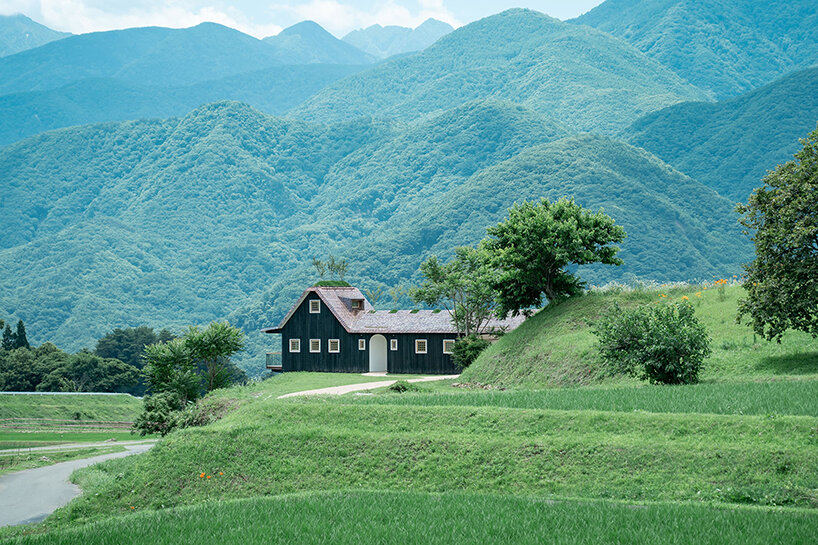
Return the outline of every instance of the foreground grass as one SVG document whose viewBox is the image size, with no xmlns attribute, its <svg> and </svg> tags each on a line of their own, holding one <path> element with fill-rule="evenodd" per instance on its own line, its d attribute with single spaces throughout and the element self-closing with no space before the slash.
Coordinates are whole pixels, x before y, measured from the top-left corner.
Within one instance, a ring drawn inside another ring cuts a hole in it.
<svg viewBox="0 0 818 545">
<path fill-rule="evenodd" d="M 13 418 L 66 420 L 117 421 L 132 422 L 143 406 L 141 400 L 127 394 L 115 395 L 46 395 L 0 395 L 0 421 Z"/>
<path fill-rule="evenodd" d="M 25 452 L 25 451 L 10 453 L 11 452 L 0 453 L 0 475 L 13 472 L 47 466 L 62 462 L 112 453 L 124 451 L 126 448 L 119 446 L 112 446 L 110 447 L 93 447 L 74 450 L 40 452 Z"/>
<path fill-rule="evenodd" d="M 460 380 L 505 386 L 538 388 L 571 385 L 585 385 L 612 381 L 600 360 L 596 347 L 597 339 L 590 329 L 600 315 L 617 304 L 627 306 L 651 304 L 660 301 L 678 301 L 685 295 L 696 308 L 696 314 L 707 329 L 712 341 L 713 355 L 706 360 L 701 377 L 703 381 L 724 381 L 793 378 L 818 378 L 818 340 L 799 332 L 787 332 L 780 344 L 755 337 L 747 325 L 735 323 L 738 299 L 744 296 L 743 287 L 727 287 L 722 296 L 715 288 L 705 290 L 703 286 L 680 288 L 661 292 L 648 290 L 613 293 L 592 293 L 543 310 L 489 348 L 463 374 Z"/>
<path fill-rule="evenodd" d="M 126 536 L 129 544 L 162 545 L 199 545 L 205 543 L 240 543 L 248 545 L 267 543 L 306 544 L 414 543 L 421 544 L 591 544 L 598 543 L 643 544 L 737 544 L 808 543 L 814 540 L 818 527 L 818 514 L 794 510 L 730 509 L 696 505 L 663 504 L 631 505 L 605 502 L 547 501 L 537 498 L 454 493 L 380 492 L 363 491 L 309 494 L 208 503 L 179 509 L 141 512 L 76 528 L 39 535 L 24 536 L 8 542 L 20 544 L 81 544 L 86 545 L 122 543 Z"/>
<path fill-rule="evenodd" d="M 644 411 L 660 413 L 699 413 L 747 415 L 793 415 L 818 416 L 818 380 L 739 383 L 718 383 L 677 386 L 633 386 L 582 388 L 556 388 L 540 390 L 513 390 L 505 391 L 465 390 L 448 386 L 415 393 L 394 394 L 380 388 L 379 395 L 356 398 L 356 403 L 432 406 L 490 406 L 514 408 L 613 411 Z"/>
<path fill-rule="evenodd" d="M 512 409 L 497 407 L 426 407 L 297 400 L 252 403 L 211 426 L 173 433 L 142 456 L 113 461 L 79 471 L 75 478 L 87 493 L 48 520 L 57 526 L 127 513 L 132 505 L 139 509 L 177 506 L 210 500 L 344 489 L 384 489 L 434 492 L 463 491 L 530 494 L 546 498 L 565 497 L 603 498 L 630 501 L 696 501 L 818 507 L 818 418 L 788 415 L 784 417 Z M 212 479 L 199 478 L 203 472 Z"/>
</svg>

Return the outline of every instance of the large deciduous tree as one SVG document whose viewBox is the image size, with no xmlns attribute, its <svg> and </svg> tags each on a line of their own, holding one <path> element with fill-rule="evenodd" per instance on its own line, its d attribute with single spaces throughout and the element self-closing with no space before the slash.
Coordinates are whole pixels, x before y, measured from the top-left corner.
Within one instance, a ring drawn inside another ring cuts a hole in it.
<svg viewBox="0 0 818 545">
<path fill-rule="evenodd" d="M 745 266 L 746 276 L 744 284 L 748 296 L 739 302 L 739 319 L 747 315 L 755 332 L 770 340 L 779 340 L 787 329 L 796 329 L 818 336 L 818 128 L 800 143 L 804 146 L 795 156 L 794 160 L 779 166 L 764 178 L 764 185 L 753 192 L 746 205 L 739 205 L 738 210 L 742 215 L 740 221 L 754 242 L 756 259 Z"/>
<path fill-rule="evenodd" d="M 204 379 L 207 392 L 231 385 L 235 378 L 234 374 L 235 366 L 231 365 L 230 357 L 244 348 L 244 335 L 241 330 L 232 326 L 225 322 L 212 322 L 208 327 L 202 330 L 196 327 L 191 327 L 184 336 L 185 343 L 194 361 L 204 368 Z"/>
<path fill-rule="evenodd" d="M 489 256 L 484 248 L 459 247 L 455 249 L 455 257 L 447 263 L 441 263 L 437 256 L 432 256 L 422 263 L 420 269 L 425 279 L 422 285 L 411 292 L 413 300 L 432 306 L 442 305 L 450 314 L 453 322 L 459 333 L 468 336 L 482 333 L 495 312 L 495 294 L 492 286 L 495 278 L 495 270 L 491 265 Z"/>
<path fill-rule="evenodd" d="M 484 241 L 498 271 L 494 284 L 497 293 L 498 313 L 501 317 L 522 312 L 529 308 L 541 306 L 543 294 L 551 304 L 565 297 L 579 293 L 584 288 L 580 278 L 566 269 L 571 265 L 583 265 L 597 263 L 619 265 L 623 262 L 616 256 L 619 248 L 613 244 L 622 242 L 626 235 L 623 228 L 601 210 L 594 212 L 583 208 L 571 199 L 563 198 L 553 203 L 544 198 L 537 202 L 524 202 L 510 207 L 508 219 L 488 229 L 489 238 Z"/>
</svg>

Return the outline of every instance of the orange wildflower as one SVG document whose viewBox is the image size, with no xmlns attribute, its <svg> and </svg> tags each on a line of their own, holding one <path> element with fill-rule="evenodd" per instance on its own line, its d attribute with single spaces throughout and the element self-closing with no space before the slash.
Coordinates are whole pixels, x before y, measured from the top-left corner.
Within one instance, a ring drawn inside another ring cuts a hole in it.
<svg viewBox="0 0 818 545">
<path fill-rule="evenodd" d="M 199 475 L 200 478 L 204 478 L 205 477 L 205 473 L 204 472 Z"/>
<path fill-rule="evenodd" d="M 211 476 L 209 475 L 205 478 L 210 479 L 211 479 Z"/>
</svg>

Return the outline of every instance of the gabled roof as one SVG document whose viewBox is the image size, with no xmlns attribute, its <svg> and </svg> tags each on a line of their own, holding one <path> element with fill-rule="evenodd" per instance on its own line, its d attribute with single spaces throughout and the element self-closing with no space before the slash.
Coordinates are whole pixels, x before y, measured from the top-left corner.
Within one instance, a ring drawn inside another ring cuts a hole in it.
<svg viewBox="0 0 818 545">
<path fill-rule="evenodd" d="M 311 287 L 306 290 L 277 327 L 262 329 L 264 333 L 279 333 L 310 293 L 315 293 L 349 334 L 398 333 L 427 333 L 456 334 L 458 330 L 453 326 L 450 314 L 446 311 L 419 310 L 415 311 L 406 310 L 394 311 L 375 311 L 371 304 L 356 287 Z M 488 326 L 496 329 L 505 328 L 509 330 L 516 328 L 525 319 L 521 315 L 504 320 L 493 319 Z M 364 310 L 353 310 L 351 304 L 352 299 L 364 300 Z"/>
</svg>

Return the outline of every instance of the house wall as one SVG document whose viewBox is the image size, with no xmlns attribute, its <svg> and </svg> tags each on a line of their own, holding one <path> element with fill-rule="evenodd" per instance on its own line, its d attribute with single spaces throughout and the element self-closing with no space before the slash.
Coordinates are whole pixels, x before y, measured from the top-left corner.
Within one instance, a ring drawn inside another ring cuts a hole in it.
<svg viewBox="0 0 818 545">
<path fill-rule="evenodd" d="M 322 301 L 320 314 L 309 314 L 309 300 L 320 300 L 317 294 L 310 293 L 281 330 L 282 348 L 282 368 L 284 372 L 295 371 L 364 373 L 369 371 L 369 348 L 370 338 L 377 333 L 367 334 L 349 334 Z M 456 338 L 450 334 L 391 334 L 381 333 L 387 340 L 387 372 L 392 373 L 421 374 L 457 374 L 458 370 L 448 354 L 442 354 L 443 340 Z M 427 339 L 427 354 L 415 354 L 415 339 Z M 309 353 L 309 339 L 321 339 L 321 353 Z M 340 339 L 340 353 L 328 353 L 328 339 Z M 289 340 L 297 337 L 301 342 L 301 350 L 298 354 L 289 352 Z M 389 347 L 391 339 L 398 339 L 398 351 L 392 351 Z M 366 339 L 366 350 L 358 350 L 358 339 Z"/>
</svg>

